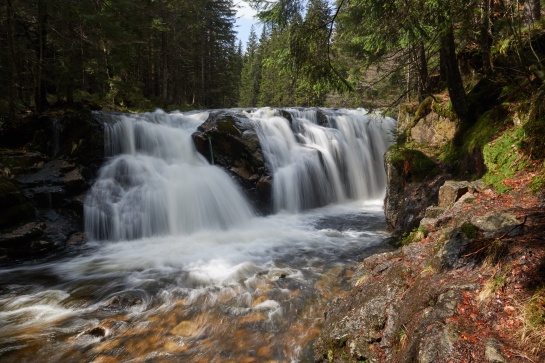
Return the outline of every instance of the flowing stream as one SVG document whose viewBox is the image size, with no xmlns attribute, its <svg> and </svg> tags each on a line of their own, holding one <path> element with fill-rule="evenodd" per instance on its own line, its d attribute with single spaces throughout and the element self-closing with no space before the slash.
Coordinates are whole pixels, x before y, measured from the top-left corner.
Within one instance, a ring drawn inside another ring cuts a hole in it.
<svg viewBox="0 0 545 363">
<path fill-rule="evenodd" d="M 315 110 L 287 109 L 292 119 L 291 123 L 276 110 L 260 109 L 245 113 L 256 128 L 268 166 L 273 175 L 274 216 L 258 217 L 238 186 L 228 174 L 198 154 L 190 136 L 207 118 L 208 112 L 172 113 L 157 112 L 138 115 L 110 115 L 105 131 L 108 158 L 85 202 L 86 245 L 70 256 L 0 269 L 0 362 L 292 362 L 312 360 L 312 342 L 318 335 L 327 302 L 344 293 L 356 263 L 366 256 L 384 249 L 385 227 L 382 205 L 385 182 L 382 160 L 395 121 L 366 114 L 364 110 Z"/>
</svg>

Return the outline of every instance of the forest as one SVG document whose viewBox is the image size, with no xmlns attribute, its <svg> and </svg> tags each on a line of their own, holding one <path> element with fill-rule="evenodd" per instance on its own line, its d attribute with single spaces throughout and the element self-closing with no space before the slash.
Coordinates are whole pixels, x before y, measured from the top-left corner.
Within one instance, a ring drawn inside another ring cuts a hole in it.
<svg viewBox="0 0 545 363">
<path fill-rule="evenodd" d="M 471 118 L 466 92 L 477 78 L 484 77 L 512 85 L 512 89 L 528 93 L 532 87 L 540 87 L 543 75 L 542 60 L 532 46 L 541 42 L 540 1 L 503 1 L 481 0 L 461 1 L 413 0 L 409 1 L 343 0 L 313 0 L 247 1 L 256 9 L 263 28 L 260 35 L 253 30 L 246 46 L 236 42 L 236 4 L 231 0 L 110 1 L 8 0 L 3 4 L 0 32 L 0 108 L 3 113 L 40 112 L 50 106 L 83 103 L 104 109 L 142 110 L 157 107 L 172 109 L 272 106 L 357 106 L 376 107 L 393 106 L 406 101 L 425 99 L 429 95 L 447 88 L 454 112 L 461 118 Z"/>
</svg>

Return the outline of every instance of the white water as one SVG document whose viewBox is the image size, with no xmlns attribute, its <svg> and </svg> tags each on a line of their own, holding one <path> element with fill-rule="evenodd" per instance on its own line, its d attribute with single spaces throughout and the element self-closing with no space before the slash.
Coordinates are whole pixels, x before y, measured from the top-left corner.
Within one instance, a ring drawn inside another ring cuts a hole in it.
<svg viewBox="0 0 545 363">
<path fill-rule="evenodd" d="M 257 130 L 265 157 L 273 174 L 273 198 L 276 211 L 284 210 L 294 212 L 349 200 L 365 200 L 382 197 L 385 185 L 385 175 L 383 165 L 383 156 L 389 145 L 390 132 L 393 128 L 395 120 L 368 114 L 363 110 L 322 110 L 327 116 L 328 127 L 319 124 L 317 110 L 308 110 L 286 109 L 292 116 L 292 124 L 275 110 L 265 108 L 249 114 Z"/>
<path fill-rule="evenodd" d="M 239 189 L 225 172 L 217 167 L 209 165 L 205 158 L 197 153 L 190 136 L 207 117 L 209 113 L 200 113 L 189 116 L 178 114 L 168 114 L 158 111 L 138 117 L 119 116 L 117 123 L 105 125 L 106 153 L 114 156 L 102 169 L 97 180 L 85 202 L 85 228 L 89 239 L 127 240 L 160 235 L 181 235 L 204 229 L 224 229 L 247 222 L 253 215 L 251 208 Z"/>
<path fill-rule="evenodd" d="M 266 217 L 256 217 L 238 188 L 224 171 L 210 164 L 195 151 L 189 135 L 206 119 L 207 113 L 182 114 L 157 112 L 138 116 L 117 116 L 106 126 L 107 152 L 110 156 L 86 201 L 86 230 L 92 241 L 75 257 L 0 270 L 0 348 L 0 361 L 91 361 L 103 353 L 125 361 L 163 358 L 172 361 L 239 361 L 243 359 L 294 361 L 305 360 L 303 346 L 313 339 L 312 329 L 320 324 L 323 314 L 319 307 L 339 292 L 333 285 L 343 269 L 380 246 L 385 236 L 381 199 L 384 183 L 382 177 L 374 175 L 371 166 L 359 167 L 357 172 L 349 171 L 353 163 L 371 162 L 380 174 L 383 160 L 374 154 L 387 143 L 384 138 L 372 143 L 375 151 L 355 149 L 372 132 L 357 133 L 369 126 L 362 112 L 342 111 L 330 115 L 339 129 L 334 130 L 316 126 L 315 114 L 291 110 L 304 132 L 294 135 L 285 119 L 265 116 L 271 110 L 258 110 L 250 117 L 265 130 L 268 120 L 283 136 L 263 143 L 268 162 L 277 166 L 273 177 L 280 179 L 290 197 L 282 197 L 276 189 L 277 207 L 285 212 Z M 329 198 L 319 200 L 320 204 L 338 203 L 300 213 L 287 212 L 313 206 L 318 192 L 325 192 Z M 297 190 L 303 193 L 320 179 L 328 179 L 308 196 L 296 197 Z M 104 328 L 104 338 L 85 333 L 96 327 Z M 306 183 L 299 180 L 305 170 L 317 173 Z M 290 181 L 278 171 L 285 168 L 298 178 Z M 317 163 L 312 149 L 319 149 L 324 163 Z M 354 158 L 338 167 L 339 158 Z M 283 145 L 290 145 L 293 156 L 286 154 Z M 291 143 L 295 138 L 304 141 L 305 145 Z M 292 207 L 286 203 L 291 198 L 298 201 Z M 300 156 L 306 166 L 296 166 Z M 362 188 L 356 181 L 370 183 Z M 276 146 L 280 154 L 271 152 Z M 350 199 L 361 199 L 342 204 Z"/>
</svg>

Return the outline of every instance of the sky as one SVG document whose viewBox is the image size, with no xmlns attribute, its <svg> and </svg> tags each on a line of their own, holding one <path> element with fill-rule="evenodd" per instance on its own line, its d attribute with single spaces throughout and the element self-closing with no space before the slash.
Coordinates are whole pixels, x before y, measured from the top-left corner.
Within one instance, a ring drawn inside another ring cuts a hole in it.
<svg viewBox="0 0 545 363">
<path fill-rule="evenodd" d="M 261 31 L 261 27 L 257 23 L 259 22 L 253 17 L 256 13 L 247 3 L 241 0 L 236 0 L 235 5 L 237 8 L 237 19 L 236 26 L 237 24 L 238 37 L 242 42 L 243 48 L 247 47 L 246 46 L 252 24 L 255 24 L 256 28 L 256 32 L 259 36 Z"/>
</svg>

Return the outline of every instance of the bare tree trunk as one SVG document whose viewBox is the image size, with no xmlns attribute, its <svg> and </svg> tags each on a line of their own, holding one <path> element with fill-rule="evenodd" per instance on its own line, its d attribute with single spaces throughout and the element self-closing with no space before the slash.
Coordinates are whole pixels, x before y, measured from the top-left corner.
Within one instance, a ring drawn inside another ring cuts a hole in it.
<svg viewBox="0 0 545 363">
<path fill-rule="evenodd" d="M 38 3 L 38 35 L 36 51 L 37 55 L 36 68 L 34 72 L 34 98 L 35 108 L 38 113 L 42 112 L 45 108 L 47 104 L 46 93 L 46 83 L 44 77 L 46 43 L 47 39 L 47 23 L 48 17 L 47 10 L 47 6 L 44 0 L 40 0 Z"/>
<path fill-rule="evenodd" d="M 441 74 L 445 76 L 445 81 L 446 81 L 450 98 L 453 108 L 457 116 L 461 119 L 462 123 L 467 123 L 469 120 L 468 103 L 456 56 L 456 52 L 454 38 L 454 31 L 452 23 L 442 36 L 440 50 L 440 65 L 442 69 Z"/>
<path fill-rule="evenodd" d="M 430 92 L 429 87 L 429 77 L 427 61 L 426 52 L 424 42 L 421 42 L 417 45 L 416 56 L 418 67 L 418 97 L 420 102 L 424 100 L 425 98 L 429 96 Z"/>
<path fill-rule="evenodd" d="M 541 7 L 540 0 L 526 0 L 524 3 L 524 18 L 525 24 L 526 26 L 530 26 L 534 24 L 536 22 L 540 20 Z"/>
<path fill-rule="evenodd" d="M 491 29 L 491 23 L 490 19 L 491 13 L 491 4 L 492 0 L 483 0 L 482 9 L 482 16 L 480 38 L 480 43 L 483 66 L 483 71 L 486 76 L 491 76 L 492 72 L 491 49 L 492 42 Z"/>
</svg>

